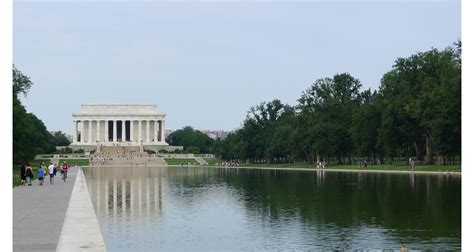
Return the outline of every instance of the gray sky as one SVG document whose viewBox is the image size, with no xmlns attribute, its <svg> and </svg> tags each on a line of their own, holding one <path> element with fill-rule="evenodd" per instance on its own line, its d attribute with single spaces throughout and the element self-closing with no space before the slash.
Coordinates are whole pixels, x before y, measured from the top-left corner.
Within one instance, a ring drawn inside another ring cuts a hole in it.
<svg viewBox="0 0 474 252">
<path fill-rule="evenodd" d="M 428 50 L 432 47 L 445 48 L 461 37 L 461 17 L 460 1 L 408 3 L 404 1 L 385 4 L 373 2 L 350 2 L 250 3 L 243 2 L 225 3 L 207 2 L 203 3 L 125 2 L 120 3 L 94 2 L 83 3 L 39 2 L 15 2 L 14 7 L 14 62 L 21 71 L 31 77 L 34 84 L 27 98 L 23 100 L 28 110 L 43 120 L 49 130 L 61 130 L 70 134 L 72 127 L 72 112 L 79 112 L 80 104 L 157 104 L 159 111 L 167 113 L 167 127 L 177 129 L 187 125 L 200 129 L 221 129 L 228 130 L 239 127 L 250 107 L 259 103 L 277 98 L 291 106 L 316 79 L 347 71 L 360 80 L 365 88 L 378 88 L 382 75 L 389 70 L 397 57 L 406 57 L 417 51 Z"/>
</svg>

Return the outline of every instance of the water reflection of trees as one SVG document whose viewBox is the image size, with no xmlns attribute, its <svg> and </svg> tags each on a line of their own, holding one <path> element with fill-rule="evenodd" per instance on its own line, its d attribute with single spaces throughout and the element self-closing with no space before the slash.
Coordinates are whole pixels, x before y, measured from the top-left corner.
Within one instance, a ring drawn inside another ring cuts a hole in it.
<svg viewBox="0 0 474 252">
<path fill-rule="evenodd" d="M 415 236 L 421 239 L 452 236 L 460 238 L 460 205 L 460 177 L 396 174 L 385 174 L 317 172 L 305 172 L 254 170 L 242 170 L 238 172 L 221 172 L 228 184 L 242 191 L 246 208 L 250 211 L 265 214 L 275 219 L 285 216 L 292 215 L 299 216 L 303 222 L 313 224 L 333 224 L 339 227 L 356 227 L 362 223 L 372 225 L 380 225 L 387 229 L 395 231 L 404 236 Z"/>
</svg>

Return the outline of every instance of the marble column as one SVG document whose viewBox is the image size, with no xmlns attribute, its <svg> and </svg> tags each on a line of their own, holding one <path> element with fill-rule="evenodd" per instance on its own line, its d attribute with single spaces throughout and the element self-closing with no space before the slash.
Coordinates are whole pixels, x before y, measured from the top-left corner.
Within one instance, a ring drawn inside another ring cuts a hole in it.
<svg viewBox="0 0 474 252">
<path fill-rule="evenodd" d="M 153 122 L 154 141 L 154 143 L 157 143 L 158 141 L 158 123 L 155 119 Z"/>
<path fill-rule="evenodd" d="M 146 121 L 146 137 L 145 139 L 147 140 L 145 140 L 147 143 L 150 142 L 150 138 L 149 140 L 150 136 L 149 132 L 150 130 L 150 124 L 149 122 L 151 121 L 147 120 Z"/>
<path fill-rule="evenodd" d="M 134 120 L 130 120 L 130 141 L 133 142 L 134 142 Z"/>
<path fill-rule="evenodd" d="M 105 120 L 105 142 L 109 142 L 109 121 L 107 120 Z"/>
<path fill-rule="evenodd" d="M 117 120 L 113 120 L 113 142 L 116 143 L 117 141 Z"/>
<path fill-rule="evenodd" d="M 92 141 L 92 120 L 88 120 L 88 143 L 91 143 Z"/>
<path fill-rule="evenodd" d="M 142 139 L 142 122 L 141 118 L 138 122 L 138 142 L 141 143 Z"/>
<path fill-rule="evenodd" d="M 164 141 L 163 140 L 162 135 L 162 120 L 159 120 L 158 123 L 159 123 L 158 127 L 158 131 L 159 137 L 158 135 L 159 141 L 160 142 Z"/>
<path fill-rule="evenodd" d="M 75 120 L 73 120 L 73 128 L 72 133 L 73 143 L 76 143 L 77 141 L 77 121 Z"/>
<path fill-rule="evenodd" d="M 80 122 L 80 134 L 81 132 L 80 142 L 82 143 L 86 142 L 84 140 L 85 137 L 84 132 L 84 127 L 85 129 L 84 125 L 84 121 L 82 119 Z"/>
<path fill-rule="evenodd" d="M 165 122 L 163 119 L 161 122 L 161 142 L 163 142 L 164 144 L 165 140 Z"/>
<path fill-rule="evenodd" d="M 100 120 L 96 120 L 96 125 L 97 123 L 96 127 L 96 131 L 97 137 L 96 135 L 96 139 L 99 143 L 101 141 L 100 136 Z"/>
<path fill-rule="evenodd" d="M 126 142 L 126 132 L 125 128 L 126 130 L 125 124 L 126 126 L 126 121 L 124 120 L 122 120 L 122 142 Z"/>
</svg>

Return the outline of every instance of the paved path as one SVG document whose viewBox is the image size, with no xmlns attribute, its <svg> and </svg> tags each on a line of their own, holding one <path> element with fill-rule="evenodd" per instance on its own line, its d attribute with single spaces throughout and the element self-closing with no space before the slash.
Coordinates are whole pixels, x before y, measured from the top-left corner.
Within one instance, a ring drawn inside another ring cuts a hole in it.
<svg viewBox="0 0 474 252">
<path fill-rule="evenodd" d="M 58 241 L 62 228 L 66 212 L 69 204 L 70 198 L 77 172 L 79 168 L 70 168 L 67 181 L 63 182 L 60 176 L 56 177 L 53 186 L 49 182 L 49 175 L 45 180 L 44 186 L 39 186 L 37 180 L 33 181 L 31 186 L 20 186 L 13 188 L 13 251 L 56 251 Z"/>
</svg>

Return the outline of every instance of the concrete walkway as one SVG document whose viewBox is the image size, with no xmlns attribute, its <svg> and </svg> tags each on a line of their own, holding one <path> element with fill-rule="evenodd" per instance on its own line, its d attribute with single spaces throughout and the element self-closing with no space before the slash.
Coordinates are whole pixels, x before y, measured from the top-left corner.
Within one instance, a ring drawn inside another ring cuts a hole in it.
<svg viewBox="0 0 474 252">
<path fill-rule="evenodd" d="M 54 184 L 50 185 L 48 175 L 43 186 L 39 186 L 37 180 L 33 181 L 31 186 L 18 186 L 13 189 L 13 251 L 56 251 L 57 244 L 60 235 L 76 177 L 79 168 L 70 168 L 67 181 L 64 183 L 59 175 L 55 179 Z"/>
</svg>

